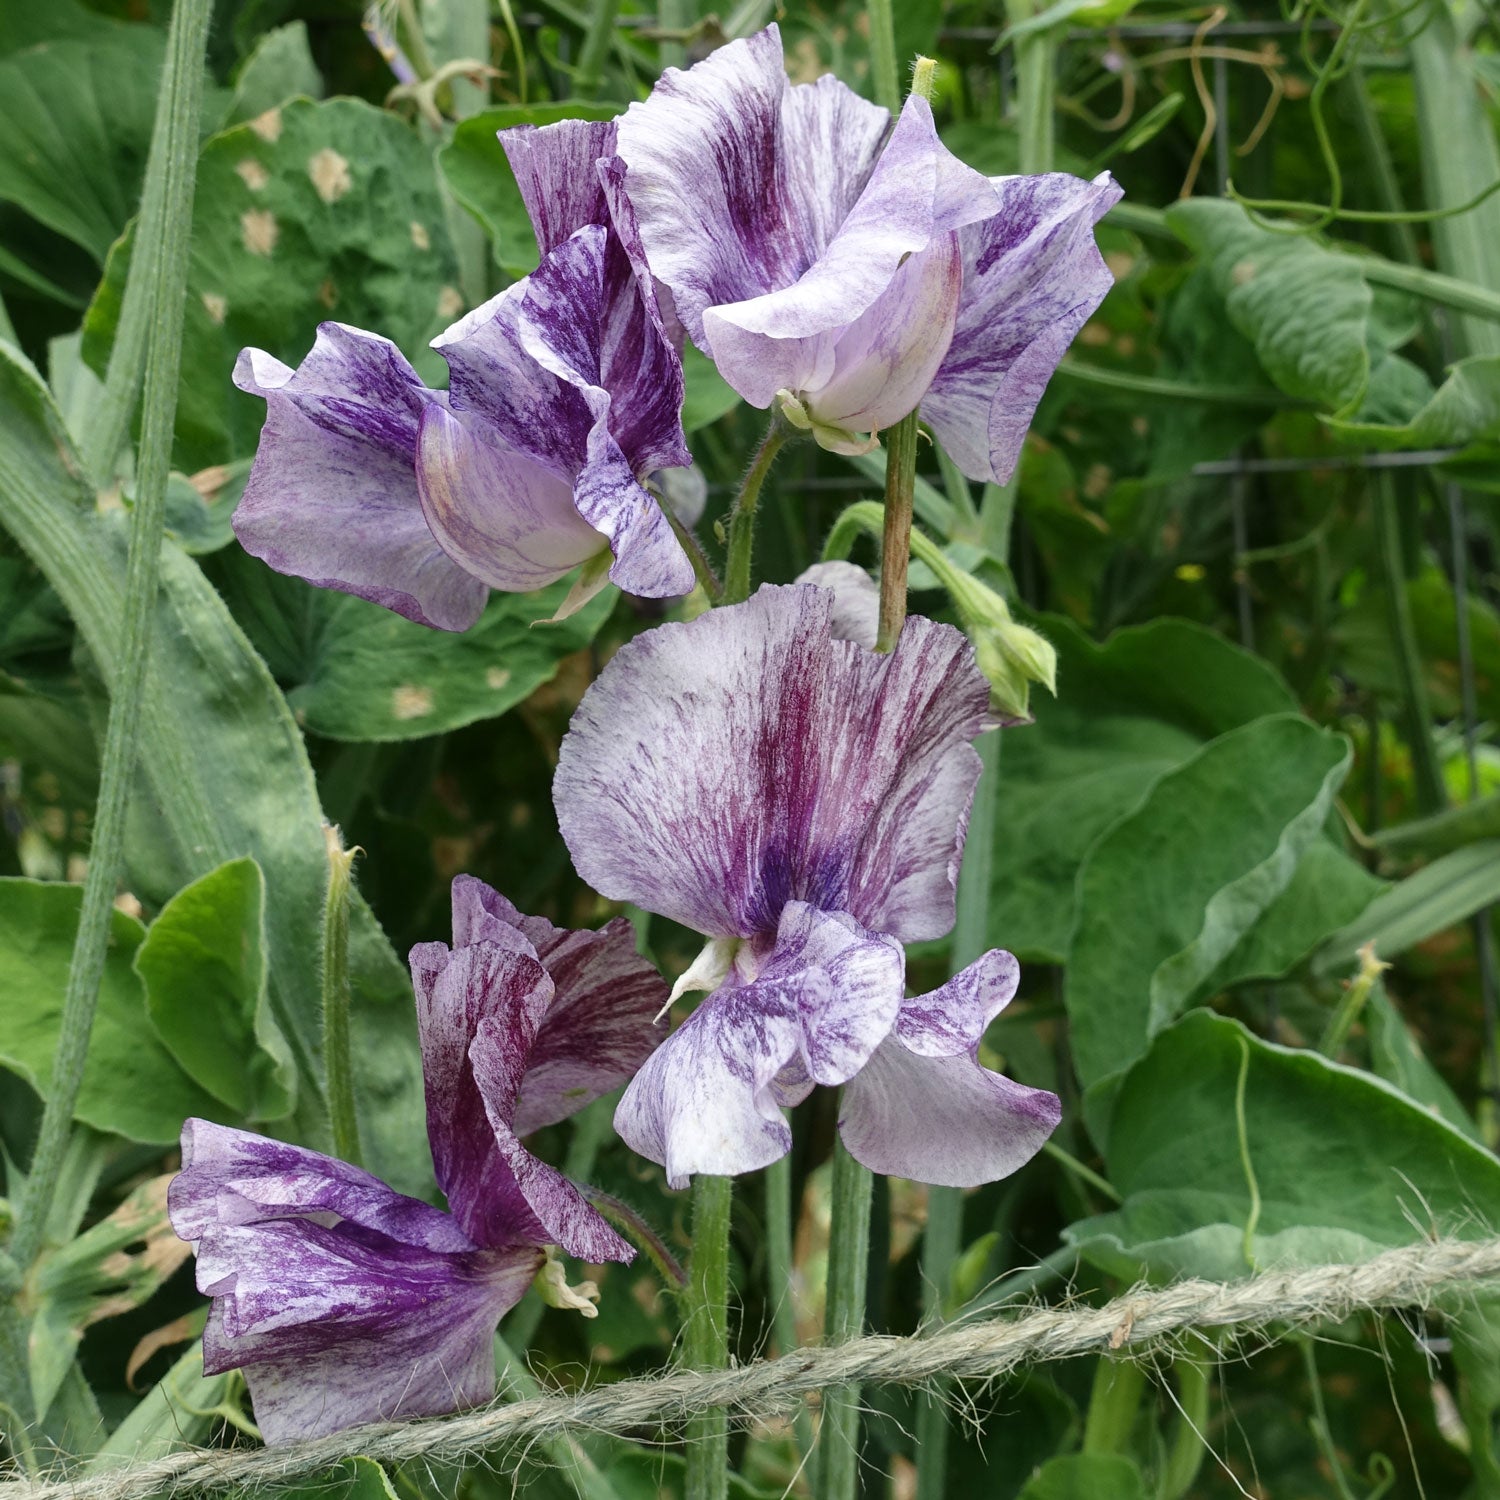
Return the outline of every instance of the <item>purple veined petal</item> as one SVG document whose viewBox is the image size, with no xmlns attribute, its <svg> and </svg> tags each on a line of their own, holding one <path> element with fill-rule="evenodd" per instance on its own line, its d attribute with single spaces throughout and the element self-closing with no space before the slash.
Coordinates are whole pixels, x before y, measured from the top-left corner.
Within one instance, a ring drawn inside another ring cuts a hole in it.
<svg viewBox="0 0 1500 1500">
<path fill-rule="evenodd" d="M 1019 986 L 1020 968 L 1013 954 L 997 949 L 988 952 L 935 991 L 903 1000 L 896 1026 L 896 1036 L 909 1051 L 925 1057 L 947 1057 L 975 1051 L 989 1024 L 1010 1002 Z"/>
<path fill-rule="evenodd" d="M 488 588 L 450 558 L 432 535 L 422 514 L 414 470 L 418 428 L 423 411 L 442 408 L 443 397 L 425 388 L 397 349 L 386 340 L 340 324 L 322 324 L 313 349 L 295 371 L 260 350 L 243 350 L 234 370 L 238 388 L 266 398 L 267 414 L 251 475 L 232 522 L 243 547 L 276 570 L 365 598 L 421 623 L 449 630 L 466 630 L 482 614 Z"/>
<path fill-rule="evenodd" d="M 795 999 L 780 986 L 724 988 L 698 1006 L 691 1016 L 652 1054 L 628 1086 L 615 1113 L 615 1130 L 635 1152 L 664 1166 L 670 1188 L 683 1188 L 694 1174 L 734 1175 L 764 1167 L 787 1153 L 792 1135 L 783 1117 L 777 1087 L 778 1076 L 799 1058 L 800 1023 Z"/>
<path fill-rule="evenodd" d="M 769 935 L 790 900 L 849 914 L 865 928 L 907 941 L 941 936 L 951 926 L 957 866 L 980 760 L 969 743 L 988 725 L 988 688 L 966 639 L 953 628 L 913 617 L 889 656 L 832 637 L 833 598 L 821 588 L 765 586 L 746 604 L 715 610 L 689 623 L 664 625 L 624 645 L 584 697 L 563 743 L 553 790 L 560 826 L 580 875 L 602 894 L 641 905 L 712 937 Z"/>
<path fill-rule="evenodd" d="M 520 125 L 497 133 L 514 175 L 544 258 L 582 226 L 605 223 L 608 215 L 601 185 L 595 171 L 596 163 L 615 154 L 616 122 L 569 119 L 543 127 Z"/>
<path fill-rule="evenodd" d="M 473 876 L 460 875 L 453 881 L 454 941 L 460 947 L 476 941 L 519 943 L 544 966 L 553 984 L 553 996 L 531 1043 L 509 1127 L 520 1137 L 569 1117 L 596 1098 L 625 1082 L 666 1036 L 666 1024 L 655 1019 L 668 999 L 667 986 L 654 966 L 636 952 L 634 931 L 627 919 L 618 917 L 599 930 L 559 929 L 544 918 L 523 914 L 504 896 Z"/>
<path fill-rule="evenodd" d="M 796 583 L 813 585 L 834 593 L 832 631 L 834 638 L 852 641 L 870 650 L 874 649 L 878 634 L 879 586 L 866 570 L 845 560 L 815 563 L 798 576 Z"/>
<path fill-rule="evenodd" d="M 738 303 L 710 306 L 703 313 L 704 340 L 722 376 L 752 405 L 768 407 L 779 389 L 816 393 L 835 376 L 836 344 L 888 291 L 907 259 L 933 247 L 950 232 L 995 214 L 1001 201 L 991 181 L 958 161 L 939 140 L 927 100 L 914 96 L 909 98 L 861 196 L 824 252 L 796 281 Z M 898 317 L 899 310 L 890 304 L 885 315 L 876 318 L 877 333 Z"/>
<path fill-rule="evenodd" d="M 410 954 L 422 1047 L 428 1130 L 438 1183 L 447 1196 L 451 1213 L 476 1245 L 497 1249 L 516 1244 L 540 1245 L 550 1242 L 498 1141 L 473 1071 L 470 1048 L 483 1022 L 493 1020 L 514 1050 L 528 1052 L 552 998 L 553 984 L 536 958 L 482 941 L 450 953 L 443 943 L 419 944 Z"/>
<path fill-rule="evenodd" d="M 639 219 L 641 240 L 655 276 L 670 289 L 676 318 L 707 353 L 702 314 L 710 306 L 744 301 L 792 284 L 818 259 L 855 203 L 873 167 L 890 116 L 831 77 L 793 89 L 785 75 L 779 29 L 774 24 L 752 37 L 727 44 L 688 71 L 668 69 L 645 103 L 634 103 L 618 123 L 617 152 L 629 168 L 625 187 Z"/>
<path fill-rule="evenodd" d="M 314 1437 L 366 1422 L 441 1414 L 488 1401 L 494 1394 L 493 1334 L 501 1317 L 521 1299 L 545 1257 L 534 1247 L 438 1255 L 343 1226 L 293 1220 L 210 1230 L 199 1244 L 199 1283 L 208 1275 L 215 1297 L 204 1339 L 204 1368 L 212 1374 L 243 1367 L 262 1434 L 268 1445 Z"/>
<path fill-rule="evenodd" d="M 182 1168 L 168 1189 L 169 1216 L 178 1237 L 192 1244 L 220 1228 L 309 1216 L 334 1217 L 412 1247 L 436 1253 L 462 1253 L 476 1248 L 452 1217 L 429 1205 L 396 1192 L 368 1172 L 313 1150 L 190 1117 L 182 1131 Z"/>
<path fill-rule="evenodd" d="M 962 263 L 956 234 L 950 233 L 927 250 L 915 254 L 903 264 L 884 293 L 841 336 L 835 348 L 835 368 L 826 384 L 803 397 L 807 409 L 814 420 L 855 432 L 875 432 L 893 426 L 920 404 L 951 343 L 962 284 Z"/>
<path fill-rule="evenodd" d="M 1094 242 L 1093 227 L 1122 194 L 1106 172 L 1090 183 L 1061 173 L 995 179 L 1002 206 L 993 218 L 960 231 L 965 281 L 953 340 L 923 405 L 923 416 L 961 470 L 972 478 L 1004 483 L 1013 472 L 1028 426 L 1047 383 L 1071 341 L 1112 285 L 1112 277 Z"/>
<path fill-rule="evenodd" d="M 763 997 L 774 986 L 794 1005 L 801 1031 L 801 1077 L 826 1085 L 839 1085 L 857 1073 L 895 1023 L 903 1000 L 904 956 L 900 943 L 881 935 L 867 932 L 847 914 L 820 911 L 802 902 L 790 902 L 782 915 L 773 949 L 754 982 L 743 994 Z"/>
<path fill-rule="evenodd" d="M 469 1061 L 497 1149 L 509 1168 L 519 1191 L 545 1232 L 544 1242 L 560 1244 L 567 1252 L 591 1263 L 633 1260 L 635 1252 L 561 1172 L 534 1156 L 521 1144 L 512 1126 L 536 1032 L 512 1019 L 491 1016 L 480 1023 L 469 1051 Z"/>
<path fill-rule="evenodd" d="M 973 1055 L 917 1056 L 893 1036 L 884 1041 L 858 1075 L 843 1087 L 839 1127 L 845 1146 L 856 1159 L 872 1171 L 941 1186 L 970 1187 L 1001 1179 L 1017 1170 L 1039 1151 L 1061 1119 L 1061 1103 L 1051 1092 L 1025 1087 L 981 1066 Z"/>
<path fill-rule="evenodd" d="M 429 528 L 447 554 L 494 588 L 525 593 L 548 585 L 604 550 L 608 541 L 578 514 L 571 481 L 500 443 L 496 433 L 435 407 L 424 416 L 418 449 L 417 474 L 422 510 Z"/>
</svg>

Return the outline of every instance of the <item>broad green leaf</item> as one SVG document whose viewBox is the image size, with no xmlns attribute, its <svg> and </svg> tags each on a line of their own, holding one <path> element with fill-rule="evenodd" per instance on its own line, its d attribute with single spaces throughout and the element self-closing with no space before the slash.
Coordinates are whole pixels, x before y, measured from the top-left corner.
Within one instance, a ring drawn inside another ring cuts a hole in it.
<svg viewBox="0 0 1500 1500">
<path fill-rule="evenodd" d="M 267 992 L 265 944 L 265 882 L 259 866 L 250 857 L 226 863 L 178 892 L 157 915 L 134 959 L 135 969 L 145 986 L 147 1009 L 158 1034 L 186 1073 L 238 1114 L 249 1120 L 277 1120 L 292 1111 L 296 1076 L 284 1037 L 270 1013 Z"/>
<path fill-rule="evenodd" d="M 242 460 L 233 464 L 213 467 L 190 477 L 174 472 L 169 477 L 166 501 L 166 531 L 186 553 L 196 556 L 217 551 L 233 542 L 232 516 L 249 476 L 250 460 Z"/>
<path fill-rule="evenodd" d="M 327 1500 L 397 1500 L 397 1494 L 383 1466 L 374 1460 L 361 1456 L 345 1458 L 340 1464 L 325 1473 L 278 1491 L 289 1500 L 313 1500 L 316 1496 Z"/>
<path fill-rule="evenodd" d="M 1224 199 L 1197 198 L 1174 204 L 1167 212 L 1168 227 L 1205 259 L 1232 322 L 1251 341 L 1265 371 L 1284 393 L 1344 412 L 1356 409 L 1371 377 L 1368 331 L 1373 299 L 1369 286 L 1349 269 L 1347 261 L 1307 238 L 1259 229 L 1240 206 Z"/>
<path fill-rule="evenodd" d="M 1201 993 L 1228 956 L 1291 885 L 1300 859 L 1318 840 L 1352 754 L 1346 740 L 1295 716 L 1278 714 L 1232 730 L 1159 779 L 1136 810 L 1112 826 L 1091 851 L 1078 878 L 1078 914 L 1064 987 L 1076 1069 L 1086 1087 L 1117 1073 L 1146 1051 L 1151 1037 L 1175 1020 Z"/>
<path fill-rule="evenodd" d="M 1377 981 L 1372 987 L 1362 1017 L 1368 1043 L 1372 1070 L 1407 1096 L 1473 1139 L 1481 1139 L 1475 1123 L 1446 1082 L 1426 1057 L 1416 1039 L 1393 1003 L 1384 984 Z"/>
<path fill-rule="evenodd" d="M 92 39 L 47 42 L 0 61 L 0 197 L 17 204 L 45 225 L 88 250 L 101 265 L 136 208 L 154 121 L 157 87 L 165 49 L 165 34 L 149 26 L 108 27 Z"/>
<path fill-rule="evenodd" d="M 43 5 L 34 0 L 0 0 L 0 56 L 6 56 L 42 43 L 63 40 L 85 40 L 93 43 L 128 29 L 138 29 L 103 15 L 77 0 L 49 0 Z"/>
<path fill-rule="evenodd" d="M 1328 938 L 1315 956 L 1314 967 L 1319 974 L 1335 974 L 1352 967 L 1359 949 L 1372 941 L 1380 958 L 1389 959 L 1432 936 L 1462 922 L 1476 912 L 1500 900 L 1500 839 L 1470 844 L 1438 859 L 1388 889 L 1346 926 Z"/>
<path fill-rule="evenodd" d="M 233 1382 L 240 1378 L 235 1371 L 213 1376 L 204 1375 L 201 1343 L 196 1340 L 160 1381 L 154 1383 L 103 1443 L 87 1468 L 94 1472 L 128 1463 L 141 1463 L 206 1441 L 220 1420 L 216 1409 L 227 1399 Z"/>
<path fill-rule="evenodd" d="M 238 73 L 227 123 L 233 124 L 250 121 L 296 96 L 319 98 L 323 92 L 323 79 L 312 57 L 305 21 L 295 21 L 271 30 L 262 36 Z"/>
<path fill-rule="evenodd" d="M 1471 443 L 1500 437 L 1500 356 L 1484 355 L 1458 361 L 1442 384 L 1407 421 L 1396 423 L 1367 420 L 1363 411 L 1356 420 L 1328 419 L 1331 427 L 1342 438 L 1365 447 L 1381 449 L 1442 449 L 1463 447 Z"/>
<path fill-rule="evenodd" d="M 34 1277 L 35 1322 L 28 1343 L 32 1384 L 38 1411 L 44 1415 L 57 1394 L 87 1326 L 143 1305 L 191 1255 L 191 1246 L 176 1237 L 167 1215 L 168 1175 L 153 1178 L 134 1190 L 111 1214 L 63 1246 L 44 1255 Z"/>
<path fill-rule="evenodd" d="M 143 870 L 137 849 L 127 851 L 140 895 L 156 903 L 228 860 L 251 855 L 265 871 L 267 956 L 272 1010 L 294 1054 L 299 1074 L 297 1130 L 311 1144 L 327 1144 L 320 1094 L 321 992 L 318 971 L 327 859 L 314 780 L 301 735 L 273 679 L 197 565 L 169 541 L 162 550 L 162 583 L 141 728 L 141 760 L 149 795 L 138 800 L 135 828 L 150 827 L 154 856 Z M 0 343 L 0 483 L 4 523 L 55 587 L 107 681 L 117 672 L 118 630 L 124 592 L 126 539 L 123 511 L 97 513 L 60 419 L 40 378 L 25 360 Z M 399 1190 L 422 1196 L 433 1191 L 410 981 L 366 905 L 358 900 L 351 913 L 351 968 L 356 999 L 352 1016 L 362 1130 L 368 1166 Z"/>
<path fill-rule="evenodd" d="M 1260 1040 L 1235 1021 L 1198 1010 L 1156 1038 L 1149 1052 L 1130 1069 L 1118 1090 L 1103 1147 L 1110 1181 L 1124 1197 L 1120 1210 L 1075 1224 L 1065 1233 L 1101 1269 L 1130 1279 L 1143 1271 L 1160 1280 L 1196 1275 L 1229 1280 L 1249 1273 L 1245 1236 L 1253 1205 L 1247 1158 L 1260 1200 L 1249 1249 L 1256 1268 L 1363 1261 L 1384 1248 L 1415 1243 L 1431 1232 L 1470 1237 L 1487 1235 L 1500 1212 L 1500 1160 L 1381 1080 L 1305 1050 L 1283 1048 Z M 1244 1070 L 1244 1131 L 1242 1140 L 1235 1103 Z"/>
<path fill-rule="evenodd" d="M 112 916 L 111 939 L 76 1117 L 98 1129 L 144 1143 L 166 1145 L 177 1142 L 183 1120 L 191 1114 L 223 1120 L 228 1112 L 180 1068 L 151 1030 L 146 1013 L 144 991 L 131 965 L 145 932 L 140 922 L 118 911 Z M 48 1092 L 81 901 L 81 886 L 8 877 L 0 880 L 0 1012 L 0 1064 L 21 1075 L 44 1096 Z"/>
<path fill-rule="evenodd" d="M 311 346 L 318 323 L 329 319 L 377 330 L 436 376 L 442 361 L 424 348 L 429 337 L 463 310 L 430 157 L 415 131 L 395 116 L 354 99 L 321 101 L 295 100 L 211 138 L 201 153 L 194 204 L 193 245 L 176 425 L 178 464 L 188 472 L 253 454 L 264 415 L 264 402 L 236 391 L 229 379 L 240 348 L 253 345 L 295 365 Z M 129 236 L 113 250 L 85 323 L 85 358 L 102 372 L 117 326 L 132 240 Z"/>
<path fill-rule="evenodd" d="M 1042 1466 L 1020 1492 L 1020 1500 L 1148 1500 L 1148 1491 L 1141 1471 L 1132 1459 L 1120 1455 L 1079 1453 L 1055 1457 Z"/>
<path fill-rule="evenodd" d="M 554 676 L 564 657 L 589 645 L 619 596 L 610 589 L 565 621 L 548 623 L 569 590 L 568 579 L 532 595 L 493 593 L 479 622 L 465 633 L 449 633 L 416 624 L 364 600 L 275 574 L 256 560 L 230 553 L 219 571 L 232 607 L 283 687 L 299 723 L 322 736 L 348 741 L 389 741 L 425 737 L 506 712 Z"/>
<path fill-rule="evenodd" d="M 497 132 L 521 125 L 545 126 L 564 119 L 605 120 L 619 116 L 625 106 L 617 104 L 565 101 L 551 104 L 501 107 L 485 110 L 458 123 L 451 141 L 438 152 L 438 165 L 453 195 L 483 226 L 491 240 L 495 262 L 508 276 L 518 279 L 537 269 L 540 259 L 532 227 Z"/>
<path fill-rule="evenodd" d="M 734 408 L 742 398 L 719 374 L 715 365 L 689 341 L 685 346 L 682 355 L 685 389 L 682 423 L 685 432 L 690 434 L 710 424 Z"/>
<path fill-rule="evenodd" d="M 1121 630 L 1099 645 L 1062 617 L 1046 616 L 1033 621 L 1058 650 L 1058 697 L 1034 700 L 1035 724 L 1002 732 L 1004 770 L 997 814 L 989 939 L 1028 959 L 1060 962 L 1066 957 L 1075 911 L 1075 886 L 1086 852 L 1105 829 L 1134 807 L 1156 779 L 1196 753 L 1206 741 L 1264 715 L 1294 711 L 1296 700 L 1268 664 L 1193 623 L 1171 618 Z"/>
</svg>

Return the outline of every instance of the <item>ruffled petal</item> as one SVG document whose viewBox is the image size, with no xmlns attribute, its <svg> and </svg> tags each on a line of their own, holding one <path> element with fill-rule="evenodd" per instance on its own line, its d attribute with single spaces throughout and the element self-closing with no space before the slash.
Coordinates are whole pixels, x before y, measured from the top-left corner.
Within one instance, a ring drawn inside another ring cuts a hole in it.
<svg viewBox="0 0 1500 1500">
<path fill-rule="evenodd" d="M 1070 342 L 1110 289 L 1113 279 L 1094 242 L 1093 227 L 1122 194 L 1107 172 L 1089 183 L 1060 173 L 995 179 L 1002 203 L 995 217 L 962 230 L 963 290 L 953 339 L 923 405 L 923 415 L 951 457 L 969 477 L 1003 483 L 1009 479 L 1040 397 Z"/>
<path fill-rule="evenodd" d="M 1061 1101 L 1048 1091 L 1027 1088 L 981 1066 L 973 1055 L 917 1056 L 893 1036 L 883 1041 L 863 1070 L 843 1088 L 839 1126 L 842 1139 L 853 1157 L 873 1171 L 942 1186 L 969 1187 L 996 1181 L 1014 1172 L 1039 1151 L 1061 1119 Z"/>
<path fill-rule="evenodd" d="M 596 1098 L 625 1082 L 666 1035 L 666 1024 L 655 1019 L 667 1001 L 667 987 L 655 967 L 636 952 L 634 928 L 622 917 L 597 930 L 568 930 L 520 912 L 505 897 L 474 877 L 458 876 L 453 883 L 454 941 L 460 947 L 476 941 L 520 944 L 542 963 L 554 985 L 553 998 L 532 1040 L 510 1126 L 519 1137 L 569 1117 Z"/>
<path fill-rule="evenodd" d="M 970 743 L 987 725 L 988 688 L 966 639 L 954 628 L 909 618 L 894 652 L 882 657 L 832 635 L 833 597 L 817 587 L 765 587 L 747 604 L 712 611 L 689 623 L 663 625 L 623 646 L 585 696 L 563 743 L 553 789 L 561 828 L 580 875 L 605 896 L 636 903 L 710 936 L 772 935 L 789 900 L 849 914 L 866 929 L 908 940 L 941 936 L 952 925 L 954 883 L 979 761 Z"/>
<path fill-rule="evenodd" d="M 927 100 L 911 96 L 862 194 L 823 254 L 795 281 L 746 300 L 706 307 L 703 316 L 704 343 L 726 381 L 753 405 L 768 407 L 779 389 L 817 394 L 836 375 L 838 343 L 890 288 L 907 259 L 940 245 L 949 232 L 996 214 L 1000 198 L 990 181 L 957 160 L 939 140 Z M 921 330 L 907 326 L 901 308 L 889 302 L 870 333 L 888 345 L 911 342 L 926 360 L 932 351 L 921 346 Z M 919 275 L 904 288 L 909 296 L 917 293 Z M 932 285 L 943 288 L 942 266 Z"/>
<path fill-rule="evenodd" d="M 480 617 L 489 590 L 444 552 L 423 518 L 414 469 L 419 423 L 425 410 L 442 410 L 443 397 L 425 388 L 395 346 L 377 336 L 330 322 L 321 326 L 313 349 L 295 371 L 258 349 L 242 351 L 233 374 L 238 388 L 267 399 L 267 415 L 251 475 L 232 522 L 243 547 L 276 570 L 365 598 L 419 622 L 449 630 L 465 630 Z"/>
<path fill-rule="evenodd" d="M 879 602 L 879 587 L 866 570 L 848 561 L 831 561 L 813 564 L 794 580 L 797 584 L 810 584 L 833 593 L 832 633 L 835 639 L 852 641 L 872 651 L 878 638 Z"/>
<path fill-rule="evenodd" d="M 552 998 L 552 983 L 536 958 L 486 941 L 451 952 L 441 943 L 418 945 L 410 955 L 421 1037 L 429 1135 L 438 1183 L 446 1195 L 453 1215 L 476 1244 L 491 1248 L 550 1242 L 551 1238 L 536 1216 L 496 1135 L 472 1068 L 470 1049 L 482 1022 L 493 1019 L 510 1046 L 524 1058 Z"/>
<path fill-rule="evenodd" d="M 543 127 L 522 125 L 497 132 L 518 186 L 543 258 L 581 227 L 607 222 L 607 207 L 595 164 L 614 155 L 616 122 L 568 119 Z"/>
<path fill-rule="evenodd" d="M 999 949 L 990 951 L 933 992 L 903 1000 L 896 1028 L 898 1038 L 909 1051 L 927 1057 L 953 1056 L 974 1051 L 991 1021 L 1003 1010 L 1016 993 L 1021 972 L 1014 955 Z"/>
<path fill-rule="evenodd" d="M 670 1187 L 684 1188 L 693 1174 L 734 1175 L 767 1166 L 790 1150 L 791 1138 L 774 1086 L 780 1073 L 798 1057 L 802 1029 L 796 998 L 787 988 L 775 984 L 723 989 L 706 1001 L 652 1054 L 628 1086 L 613 1120 L 620 1137 L 637 1153 L 664 1166 Z"/>
</svg>

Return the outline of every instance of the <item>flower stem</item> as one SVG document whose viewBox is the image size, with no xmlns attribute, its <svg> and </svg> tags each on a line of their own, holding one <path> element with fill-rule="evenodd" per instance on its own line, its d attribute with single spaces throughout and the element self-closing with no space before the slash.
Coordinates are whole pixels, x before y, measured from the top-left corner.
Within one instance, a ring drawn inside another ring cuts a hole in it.
<svg viewBox="0 0 1500 1500">
<path fill-rule="evenodd" d="M 683 1336 L 683 1356 L 690 1369 L 721 1370 L 728 1366 L 728 1267 L 732 1188 L 732 1178 L 698 1174 L 692 1184 L 693 1232 Z M 687 1430 L 685 1500 L 726 1500 L 728 1489 L 728 1428 L 726 1412 L 717 1410 L 692 1419 Z"/>
<path fill-rule="evenodd" d="M 872 1174 L 849 1154 L 841 1139 L 836 1139 L 832 1166 L 831 1221 L 824 1337 L 831 1343 L 858 1337 L 863 1327 L 867 1284 L 872 1188 Z M 860 1389 L 857 1385 L 825 1393 L 818 1449 L 818 1470 L 814 1491 L 819 1500 L 855 1500 L 859 1469 Z"/>
<path fill-rule="evenodd" d="M 768 1282 L 768 1292 L 772 1307 L 773 1329 L 777 1355 L 784 1356 L 798 1348 L 795 1300 L 793 1294 L 794 1260 L 793 1250 L 796 1215 L 793 1202 L 791 1156 L 787 1155 L 768 1166 L 764 1173 Z M 805 1404 L 798 1403 L 794 1423 L 799 1453 L 812 1451 L 813 1439 L 811 1420 Z"/>
<path fill-rule="evenodd" d="M 602 83 L 604 66 L 612 48 L 616 21 L 620 7 L 620 0 L 594 0 L 586 33 L 582 45 L 574 81 L 575 97 L 582 100 L 591 100 L 596 96 Z"/>
<path fill-rule="evenodd" d="M 895 114 L 901 109 L 900 76 L 895 44 L 893 0 L 867 0 L 867 10 L 872 81 L 877 102 Z"/>
<path fill-rule="evenodd" d="M 355 1102 L 350 1033 L 351 992 L 348 961 L 351 872 L 356 850 L 345 851 L 338 828 L 325 824 L 329 871 L 323 921 L 323 1045 L 328 1109 L 335 1156 L 355 1166 L 363 1164 Z"/>
<path fill-rule="evenodd" d="M 918 434 L 918 414 L 915 409 L 886 433 L 887 457 L 880 590 L 880 607 L 876 651 L 888 652 L 894 648 L 906 615 L 907 584 L 912 532 L 912 517 Z"/>
<path fill-rule="evenodd" d="M 134 778 L 147 655 L 156 600 L 181 353 L 183 297 L 186 280 L 209 0 L 178 0 L 173 15 L 136 246 L 125 296 L 127 307 L 144 305 L 145 353 L 144 406 L 135 509 L 131 518 L 119 670 L 113 685 L 102 757 L 99 795 L 78 927 L 42 1121 L 18 1210 L 12 1256 L 24 1270 L 40 1248 L 67 1142 L 85 1064 L 109 940 L 113 902 L 124 855 L 127 799 Z"/>
<path fill-rule="evenodd" d="M 774 414 L 758 446 L 736 497 L 729 521 L 728 546 L 722 604 L 742 603 L 750 594 L 751 562 L 756 512 L 761 489 L 776 457 L 790 436 L 789 429 L 778 413 Z"/>
</svg>

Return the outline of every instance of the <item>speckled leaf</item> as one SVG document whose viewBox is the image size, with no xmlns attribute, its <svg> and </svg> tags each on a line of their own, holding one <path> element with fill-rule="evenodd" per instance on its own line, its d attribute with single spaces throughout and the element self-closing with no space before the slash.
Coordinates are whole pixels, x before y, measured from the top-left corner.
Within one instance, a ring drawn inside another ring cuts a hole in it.
<svg viewBox="0 0 1500 1500">
<path fill-rule="evenodd" d="M 1284 393 L 1343 412 L 1355 409 L 1363 397 L 1370 377 L 1369 329 L 1373 300 L 1370 288 L 1345 258 L 1326 250 L 1306 236 L 1279 234 L 1258 228 L 1238 205 L 1225 199 L 1195 198 L 1172 206 L 1166 220 L 1175 233 L 1206 260 L 1232 323 L 1251 341 L 1266 372 Z"/>
<path fill-rule="evenodd" d="M 552 678 L 563 658 L 589 644 L 620 596 L 610 588 L 566 621 L 546 624 L 570 589 L 569 579 L 532 594 L 493 593 L 479 622 L 465 633 L 449 633 L 416 624 L 368 602 L 273 573 L 256 560 L 231 552 L 224 557 L 216 574 L 236 614 L 282 684 L 299 723 L 323 737 L 352 741 L 390 741 L 425 737 L 506 712 Z"/>
<path fill-rule="evenodd" d="M 230 1120 L 235 1116 L 191 1080 L 153 1033 L 146 1016 L 144 991 L 131 962 L 145 934 L 141 923 L 118 911 L 112 917 L 111 940 L 76 1118 L 96 1128 L 147 1144 L 175 1144 L 184 1118 L 191 1114 Z M 82 894 L 81 886 L 10 878 L 0 879 L 0 1049 L 0 1064 L 19 1074 L 45 1096 L 48 1089 Z"/>
<path fill-rule="evenodd" d="M 1199 995 L 1214 973 L 1290 885 L 1302 856 L 1319 838 L 1352 754 L 1346 740 L 1293 715 L 1276 715 L 1227 733 L 1157 781 L 1138 809 L 1112 827 L 1092 849 L 1078 878 L 1078 916 L 1067 972 L 1065 993 L 1077 1073 L 1086 1087 L 1123 1070 Z"/>
<path fill-rule="evenodd" d="M 295 365 L 310 347 L 319 321 L 334 320 L 378 331 L 404 349 L 432 379 L 442 366 L 425 342 L 463 310 L 431 159 L 414 130 L 395 116 L 352 98 L 320 102 L 298 99 L 210 139 L 200 156 L 176 432 L 178 465 L 188 472 L 254 454 L 265 404 L 234 389 L 229 376 L 239 349 L 254 344 Z M 85 358 L 102 371 L 117 324 L 131 243 L 129 237 L 110 254 L 105 279 L 85 318 Z"/>
<path fill-rule="evenodd" d="M 261 37 L 236 77 L 228 123 L 240 123 L 250 120 L 296 96 L 321 97 L 324 82 L 312 56 L 305 21 L 296 21 L 269 31 Z"/>
<path fill-rule="evenodd" d="M 1229 1280 L 1249 1273 L 1244 1236 L 1253 1201 L 1243 1158 L 1252 1168 L 1261 1207 L 1249 1248 L 1258 1268 L 1364 1260 L 1384 1248 L 1413 1243 L 1429 1232 L 1484 1237 L 1500 1213 L 1500 1160 L 1381 1080 L 1307 1051 L 1264 1043 L 1235 1021 L 1199 1010 L 1163 1033 L 1123 1079 L 1102 1144 L 1110 1181 L 1125 1198 L 1119 1211 L 1074 1224 L 1066 1233 L 1099 1267 L 1128 1279 L 1144 1271 L 1157 1280 L 1196 1275 Z M 1242 1068 L 1245 1076 L 1243 1141 L 1237 1125 L 1235 1103 Z"/>
</svg>

